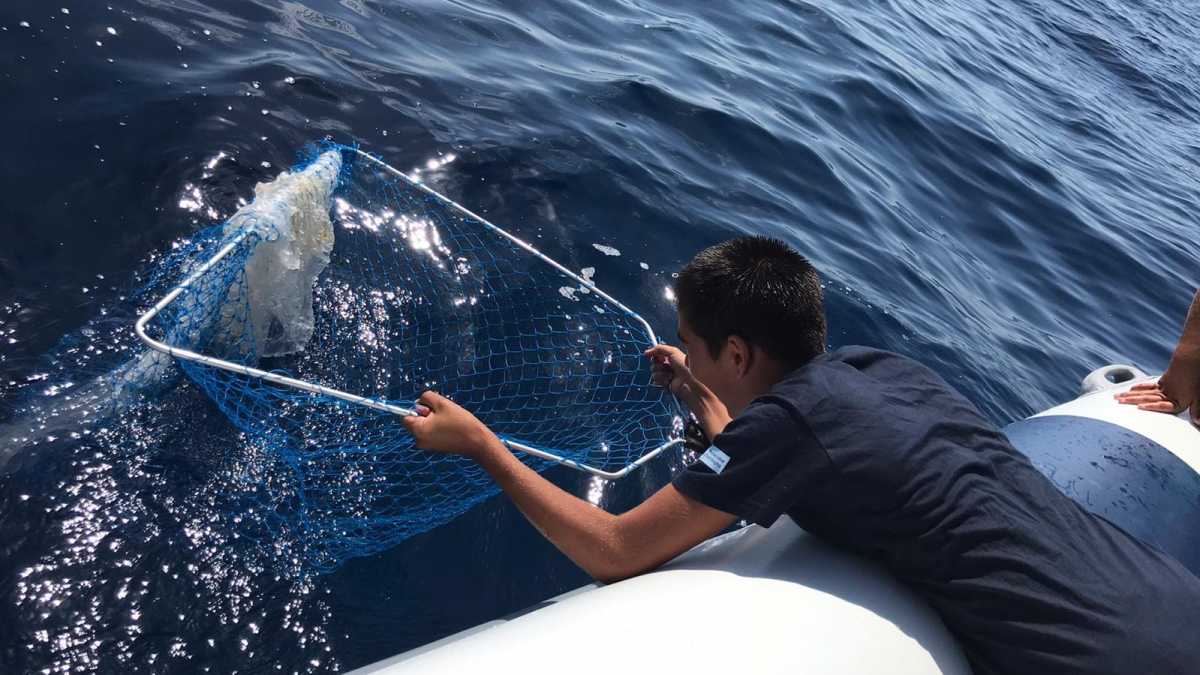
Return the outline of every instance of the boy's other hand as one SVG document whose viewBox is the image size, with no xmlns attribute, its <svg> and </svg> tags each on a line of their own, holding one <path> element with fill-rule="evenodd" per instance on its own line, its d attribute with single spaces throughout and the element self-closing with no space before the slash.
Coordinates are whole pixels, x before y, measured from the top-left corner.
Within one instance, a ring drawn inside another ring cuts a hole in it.
<svg viewBox="0 0 1200 675">
<path fill-rule="evenodd" d="M 468 411 L 447 398 L 433 391 L 426 391 L 419 397 L 416 408 L 417 415 L 402 417 L 402 422 L 414 438 L 418 448 L 430 451 L 474 457 L 486 444 L 491 433 L 484 424 Z"/>
<path fill-rule="evenodd" d="M 701 387 L 692 374 L 690 369 L 687 365 L 686 356 L 682 350 L 666 344 L 659 344 L 645 351 L 645 355 L 652 361 L 652 380 L 655 384 L 666 388 L 690 407 L 698 395 Z"/>
</svg>

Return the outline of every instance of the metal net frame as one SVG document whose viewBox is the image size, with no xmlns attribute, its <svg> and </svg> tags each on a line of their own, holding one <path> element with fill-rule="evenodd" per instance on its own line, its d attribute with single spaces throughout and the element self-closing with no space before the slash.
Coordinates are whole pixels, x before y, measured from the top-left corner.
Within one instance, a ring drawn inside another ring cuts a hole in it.
<svg viewBox="0 0 1200 675">
<path fill-rule="evenodd" d="M 658 341 L 646 320 L 583 278 L 489 221 L 359 149 L 326 145 L 322 151 L 342 153 L 340 173 L 330 206 L 334 237 L 329 263 L 314 283 L 311 335 L 299 353 L 263 358 L 252 322 L 254 298 L 246 268 L 261 244 L 275 236 L 277 222 L 227 224 L 214 253 L 137 320 L 136 333 L 152 349 L 172 357 L 258 449 L 268 451 L 286 477 L 264 493 L 270 531 L 285 531 L 303 543 L 303 557 L 319 570 L 332 569 L 348 558 L 374 553 L 452 519 L 499 491 L 478 466 L 464 457 L 419 451 L 396 416 L 414 415 L 413 402 L 425 389 L 435 389 L 471 411 L 536 471 L 560 464 L 610 480 L 622 477 L 669 448 L 681 443 L 682 410 L 668 393 L 652 384 L 643 351 Z"/>
</svg>

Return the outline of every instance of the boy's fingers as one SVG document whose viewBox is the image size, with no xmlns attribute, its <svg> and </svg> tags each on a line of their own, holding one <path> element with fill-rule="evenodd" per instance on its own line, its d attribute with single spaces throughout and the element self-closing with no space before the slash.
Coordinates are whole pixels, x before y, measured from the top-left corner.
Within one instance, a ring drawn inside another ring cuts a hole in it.
<svg viewBox="0 0 1200 675">
<path fill-rule="evenodd" d="M 421 394 L 417 402 L 425 406 L 429 409 L 433 411 L 439 410 L 442 404 L 447 399 L 439 394 L 431 390 L 427 390 Z"/>
<path fill-rule="evenodd" d="M 678 350 L 670 345 L 660 344 L 647 349 L 644 353 L 648 358 L 663 357 L 671 358 Z"/>
<path fill-rule="evenodd" d="M 1156 382 L 1144 382 L 1132 386 L 1129 391 L 1145 391 L 1156 390 L 1159 388 L 1159 384 Z"/>
</svg>

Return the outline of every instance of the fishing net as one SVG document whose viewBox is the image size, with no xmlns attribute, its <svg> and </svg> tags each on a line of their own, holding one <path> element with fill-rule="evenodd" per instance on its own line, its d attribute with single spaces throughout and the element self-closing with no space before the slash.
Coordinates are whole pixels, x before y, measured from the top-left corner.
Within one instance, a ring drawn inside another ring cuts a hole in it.
<svg viewBox="0 0 1200 675">
<path fill-rule="evenodd" d="M 450 520 L 497 492 L 491 481 L 471 460 L 416 450 L 398 418 L 425 389 L 435 389 L 470 410 L 511 445 L 528 450 L 517 455 L 538 471 L 560 461 L 595 472 L 620 472 L 673 443 L 679 427 L 679 408 L 662 389 L 652 386 L 642 352 L 655 340 L 645 321 L 595 287 L 500 230 L 371 157 L 350 148 L 328 146 L 307 165 L 257 187 L 255 201 L 234 215 L 205 247 L 213 255 L 180 270 L 181 284 L 142 319 L 148 338 L 168 347 L 185 372 L 276 466 L 261 491 L 269 531 L 303 542 L 302 555 L 316 569 L 329 570 L 348 558 L 370 554 Z"/>
</svg>

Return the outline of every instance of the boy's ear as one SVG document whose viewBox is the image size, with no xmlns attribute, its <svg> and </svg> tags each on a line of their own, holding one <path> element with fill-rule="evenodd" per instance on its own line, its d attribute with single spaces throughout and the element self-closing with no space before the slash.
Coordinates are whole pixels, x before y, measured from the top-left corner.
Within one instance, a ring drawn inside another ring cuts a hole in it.
<svg viewBox="0 0 1200 675">
<path fill-rule="evenodd" d="M 745 376 L 749 371 L 753 362 L 753 354 L 749 344 L 741 337 L 736 335 L 732 335 L 727 338 L 725 348 L 728 353 L 736 372 L 737 376 Z"/>
</svg>

